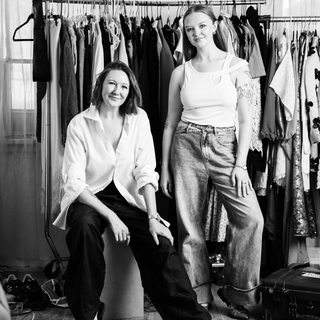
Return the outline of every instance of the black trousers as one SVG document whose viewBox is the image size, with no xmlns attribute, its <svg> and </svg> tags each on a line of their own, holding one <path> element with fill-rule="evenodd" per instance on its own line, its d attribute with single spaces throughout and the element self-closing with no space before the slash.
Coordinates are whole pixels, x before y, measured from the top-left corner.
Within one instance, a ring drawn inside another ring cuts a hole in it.
<svg viewBox="0 0 320 320">
<path fill-rule="evenodd" d="M 189 320 L 211 319 L 210 314 L 201 306 L 197 302 L 197 298 L 181 260 L 175 249 L 166 238 L 159 236 L 159 245 L 156 245 L 149 231 L 149 226 L 146 213 L 137 208 L 130 205 L 125 200 L 117 191 L 114 186 L 108 186 L 106 189 L 96 194 L 101 201 L 118 215 L 121 220 L 127 225 L 131 234 L 130 246 L 139 268 L 143 287 L 163 320 Z M 100 304 L 100 296 L 103 289 L 105 274 L 105 262 L 103 253 L 104 245 L 102 235 L 108 225 L 97 212 L 87 205 L 76 202 L 72 204 L 68 212 L 68 221 L 69 229 L 66 240 L 70 254 L 66 275 L 65 286 L 65 292 L 69 306 L 76 320 L 93 320 Z"/>
</svg>

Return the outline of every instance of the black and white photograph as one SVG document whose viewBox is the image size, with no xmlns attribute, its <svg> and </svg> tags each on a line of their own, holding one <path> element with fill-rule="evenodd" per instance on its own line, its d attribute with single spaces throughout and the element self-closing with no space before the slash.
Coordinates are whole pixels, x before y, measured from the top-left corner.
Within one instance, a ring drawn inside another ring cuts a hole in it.
<svg viewBox="0 0 320 320">
<path fill-rule="evenodd" d="M 308 320 L 320 320 L 320 40 L 320 0 L 199 0 L 195 1 L 153 0 L 0 0 L 0 320 Z"/>
</svg>

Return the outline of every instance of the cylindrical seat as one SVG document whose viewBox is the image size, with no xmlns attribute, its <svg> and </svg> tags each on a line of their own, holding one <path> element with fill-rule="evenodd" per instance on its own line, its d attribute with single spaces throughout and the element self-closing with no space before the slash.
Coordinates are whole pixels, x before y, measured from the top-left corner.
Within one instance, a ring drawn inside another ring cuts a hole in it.
<svg viewBox="0 0 320 320">
<path fill-rule="evenodd" d="M 128 319 L 132 320 L 135 319 L 142 320 L 144 319 L 143 296 L 143 290 L 138 266 L 132 253 L 130 247 L 125 244 L 120 244 L 116 242 L 110 228 L 107 228 L 103 236 L 105 244 L 105 248 L 104 252 L 106 264 L 106 273 L 104 287 L 101 296 L 101 301 L 106 304 L 106 308 L 103 320 L 115 320 L 119 319 L 123 320 Z"/>
</svg>

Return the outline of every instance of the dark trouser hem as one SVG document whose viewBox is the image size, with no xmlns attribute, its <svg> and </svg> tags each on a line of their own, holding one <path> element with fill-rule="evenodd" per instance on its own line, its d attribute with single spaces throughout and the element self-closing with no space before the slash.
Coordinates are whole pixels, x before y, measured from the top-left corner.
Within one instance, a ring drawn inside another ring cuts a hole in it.
<svg viewBox="0 0 320 320">
<path fill-rule="evenodd" d="M 226 295 L 228 299 L 235 303 L 239 305 L 246 306 L 254 306 L 258 304 L 260 300 L 260 290 L 258 285 L 257 287 L 247 290 L 243 290 L 235 288 L 230 285 L 225 286 L 226 291 Z"/>
</svg>

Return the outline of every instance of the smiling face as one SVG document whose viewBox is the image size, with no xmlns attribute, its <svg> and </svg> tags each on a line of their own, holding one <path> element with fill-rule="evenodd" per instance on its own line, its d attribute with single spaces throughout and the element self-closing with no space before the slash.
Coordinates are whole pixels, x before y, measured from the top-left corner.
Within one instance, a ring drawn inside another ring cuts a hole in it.
<svg viewBox="0 0 320 320">
<path fill-rule="evenodd" d="M 126 100 L 128 96 L 130 88 L 130 84 L 129 79 L 127 75 L 124 71 L 118 70 L 111 70 L 107 75 L 103 83 L 102 90 L 101 95 L 102 93 L 102 98 L 105 105 L 112 108 L 119 108 Z"/>
<path fill-rule="evenodd" d="M 212 19 L 207 15 L 201 12 L 193 12 L 185 18 L 184 25 L 185 31 L 189 41 L 194 46 L 198 48 L 204 47 L 209 43 L 213 43 L 213 35 L 216 30 L 216 23 L 213 23 Z"/>
</svg>

